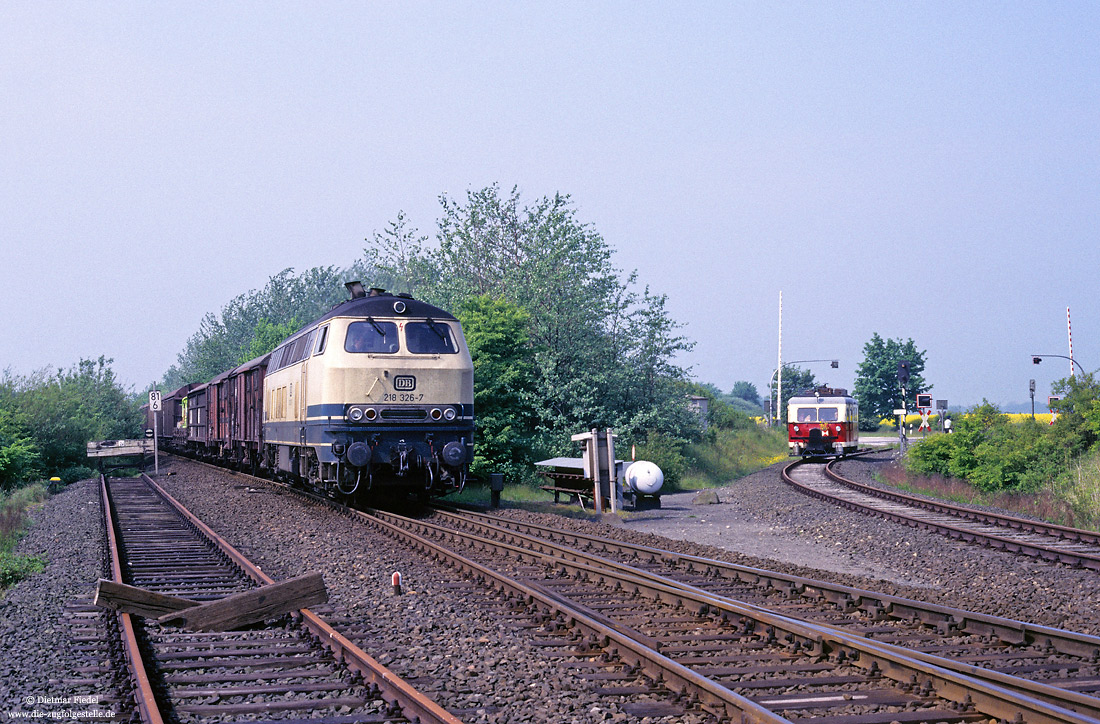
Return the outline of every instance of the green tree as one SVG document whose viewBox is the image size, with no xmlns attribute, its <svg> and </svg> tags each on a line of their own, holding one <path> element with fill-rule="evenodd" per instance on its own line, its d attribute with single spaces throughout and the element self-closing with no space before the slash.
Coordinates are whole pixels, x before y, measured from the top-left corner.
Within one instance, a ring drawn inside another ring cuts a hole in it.
<svg viewBox="0 0 1100 724">
<path fill-rule="evenodd" d="M 790 398 L 796 396 L 805 391 L 820 386 L 812 372 L 796 366 L 784 366 L 782 384 L 782 398 L 778 405 L 778 412 L 773 416 L 781 424 L 785 424 L 787 404 Z M 776 382 L 774 378 L 769 386 L 769 399 L 774 400 Z"/>
<path fill-rule="evenodd" d="M 293 334 L 303 326 L 295 317 L 289 321 L 281 324 L 274 323 L 266 319 L 262 319 L 258 322 L 248 349 L 238 360 L 238 364 L 242 364 L 256 358 L 267 354 L 272 351 L 284 340 Z"/>
<path fill-rule="evenodd" d="M 18 420 L 14 410 L 0 408 L 0 489 L 9 489 L 21 482 L 32 479 L 37 472 L 40 460 L 39 452 L 34 442 L 28 435 L 24 426 Z"/>
<path fill-rule="evenodd" d="M 533 405 L 532 354 L 527 335 L 528 314 L 514 303 L 480 294 L 465 301 L 457 315 L 462 324 L 474 365 L 475 407 L 478 434 L 472 472 L 481 477 L 493 472 L 503 472 L 511 481 L 529 476 L 533 461 L 534 427 Z"/>
<path fill-rule="evenodd" d="M 1053 405 L 1058 414 L 1053 431 L 1061 448 L 1071 457 L 1076 457 L 1096 445 L 1100 437 L 1100 382 L 1094 373 L 1083 373 L 1058 380 L 1052 386 L 1052 391 L 1062 398 Z"/>
<path fill-rule="evenodd" d="M 111 367 L 112 360 L 101 356 L 96 360 L 82 359 L 69 370 L 39 371 L 29 377 L 10 380 L 19 417 L 24 423 L 28 437 L 33 441 L 39 453 L 42 467 L 47 475 L 59 475 L 67 483 L 87 473 L 86 442 L 93 440 L 137 438 L 143 430 L 143 419 L 137 399 L 121 387 Z"/>
<path fill-rule="evenodd" d="M 220 314 L 208 313 L 202 320 L 198 331 L 189 338 L 185 348 L 178 356 L 177 362 L 166 374 L 162 385 L 169 390 L 191 382 L 205 382 L 251 358 L 252 342 L 262 322 L 284 329 L 294 326 L 294 320 L 313 320 L 347 297 L 344 289 L 345 273 L 333 266 L 313 268 L 297 275 L 289 268 L 273 276 L 261 290 L 253 290 L 235 297 L 223 307 Z M 356 269 L 361 270 L 369 266 L 363 261 Z"/>
<path fill-rule="evenodd" d="M 884 339 L 876 332 L 864 347 L 864 359 L 858 367 L 854 390 L 854 395 L 860 404 L 860 429 L 868 431 L 877 429 L 880 419 L 891 416 L 893 410 L 903 407 L 903 394 L 897 378 L 897 365 L 900 360 L 910 361 L 910 378 L 905 391 L 905 406 L 910 409 L 916 394 L 930 392 L 933 386 L 927 384 L 922 375 L 926 362 L 926 351 L 918 351 L 913 340 Z"/>
<path fill-rule="evenodd" d="M 611 263 L 612 249 L 591 226 L 580 221 L 570 197 L 559 194 L 524 205 L 516 188 L 506 195 L 496 185 L 468 192 L 461 202 L 444 195 L 435 248 L 400 216 L 387 230 L 370 239 L 363 257 L 376 267 L 380 278 L 396 280 L 418 297 L 446 309 L 459 309 L 466 300 L 481 295 L 507 300 L 528 313 L 527 336 L 531 348 L 535 426 L 542 439 L 540 447 L 561 451 L 572 450 L 571 434 L 590 427 L 615 427 L 623 437 L 653 429 L 683 440 L 699 433 L 698 421 L 691 416 L 677 382 L 686 379 L 686 372 L 676 364 L 676 357 L 692 348 L 667 312 L 665 296 L 635 289 L 636 274 L 622 275 Z"/>
<path fill-rule="evenodd" d="M 762 402 L 758 391 L 756 387 L 753 383 L 745 381 L 737 381 L 734 385 L 730 393 L 732 397 L 741 399 L 758 406 L 762 406 Z"/>
</svg>

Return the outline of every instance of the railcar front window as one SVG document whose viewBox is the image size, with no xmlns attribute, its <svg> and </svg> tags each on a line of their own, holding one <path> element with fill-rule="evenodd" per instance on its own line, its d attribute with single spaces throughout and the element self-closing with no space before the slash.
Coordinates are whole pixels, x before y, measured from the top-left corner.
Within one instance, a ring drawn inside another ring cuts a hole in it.
<svg viewBox="0 0 1100 724">
<path fill-rule="evenodd" d="M 798 408 L 797 413 L 797 422 L 815 422 L 818 420 L 817 415 L 817 409 L 813 408 Z"/>
<path fill-rule="evenodd" d="M 834 422 L 838 420 L 838 408 L 820 408 L 819 413 L 819 421 L 824 422 Z"/>
<path fill-rule="evenodd" d="M 409 322 L 404 329 L 408 351 L 417 354 L 454 354 L 459 351 L 449 324 L 429 320 L 425 322 Z"/>
<path fill-rule="evenodd" d="M 352 353 L 364 353 L 395 354 L 399 349 L 398 337 L 396 324 L 392 322 L 379 322 L 372 320 L 353 322 L 349 324 L 345 342 L 345 350 Z"/>
</svg>

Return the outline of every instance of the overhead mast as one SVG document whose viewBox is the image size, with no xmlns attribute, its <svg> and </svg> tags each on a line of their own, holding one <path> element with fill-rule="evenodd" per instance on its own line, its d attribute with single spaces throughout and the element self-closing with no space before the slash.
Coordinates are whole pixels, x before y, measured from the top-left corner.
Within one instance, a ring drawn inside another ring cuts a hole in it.
<svg viewBox="0 0 1100 724">
<path fill-rule="evenodd" d="M 1071 377 L 1075 376 L 1072 343 L 1072 335 L 1070 319 L 1070 307 L 1067 306 L 1067 329 L 1069 345 L 1069 353 Z"/>
<path fill-rule="evenodd" d="M 776 401 L 776 407 L 774 413 L 774 418 L 778 427 L 781 424 L 786 424 L 786 418 L 785 411 L 781 411 L 782 369 L 782 314 L 783 308 L 782 295 L 782 291 L 779 292 L 779 330 L 777 366 Z M 780 414 L 783 414 L 782 423 L 781 422 Z"/>
</svg>

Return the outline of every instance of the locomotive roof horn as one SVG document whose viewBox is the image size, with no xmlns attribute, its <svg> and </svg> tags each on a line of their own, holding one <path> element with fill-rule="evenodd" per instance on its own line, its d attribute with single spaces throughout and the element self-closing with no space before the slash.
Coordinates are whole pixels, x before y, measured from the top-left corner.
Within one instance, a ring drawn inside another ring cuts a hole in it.
<svg viewBox="0 0 1100 724">
<path fill-rule="evenodd" d="M 360 281 L 351 281 L 344 284 L 351 295 L 351 299 L 365 298 L 367 295 L 365 289 Z"/>
</svg>

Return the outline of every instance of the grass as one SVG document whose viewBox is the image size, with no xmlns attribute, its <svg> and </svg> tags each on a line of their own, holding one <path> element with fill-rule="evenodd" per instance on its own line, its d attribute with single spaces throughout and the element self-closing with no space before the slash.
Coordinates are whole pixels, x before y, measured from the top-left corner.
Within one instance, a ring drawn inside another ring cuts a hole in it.
<svg viewBox="0 0 1100 724">
<path fill-rule="evenodd" d="M 41 482 L 11 491 L 0 493 L 0 589 L 6 588 L 29 576 L 42 571 L 45 566 L 45 560 L 39 556 L 31 556 L 16 554 L 14 550 L 19 540 L 24 534 L 29 521 L 28 512 L 31 506 L 40 503 L 48 497 L 46 488 Z"/>
<path fill-rule="evenodd" d="M 930 476 L 917 476 L 892 463 L 883 470 L 879 477 L 882 482 L 904 491 L 918 493 L 958 503 L 990 506 L 1070 527 L 1094 530 L 1100 530 L 1100 454 L 1079 465 L 1073 480 L 1068 483 L 1055 483 L 1048 489 L 1035 493 L 987 493 L 963 480 L 936 475 Z"/>
<path fill-rule="evenodd" d="M 787 458 L 788 449 L 785 431 L 754 428 L 741 430 L 715 430 L 709 441 L 690 446 L 686 455 L 691 464 L 676 487 L 679 490 L 698 490 L 720 487 L 734 480 L 762 469 Z"/>
</svg>

